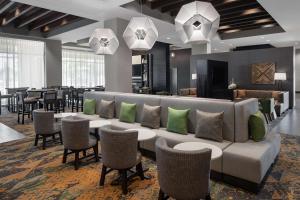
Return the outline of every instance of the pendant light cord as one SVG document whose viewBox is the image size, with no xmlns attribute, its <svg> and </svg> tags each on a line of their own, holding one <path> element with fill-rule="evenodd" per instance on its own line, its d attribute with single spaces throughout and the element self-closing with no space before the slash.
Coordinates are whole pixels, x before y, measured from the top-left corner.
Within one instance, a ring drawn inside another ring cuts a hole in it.
<svg viewBox="0 0 300 200">
<path fill-rule="evenodd" d="M 142 7 L 142 0 L 139 0 L 140 6 L 140 11 L 142 16 L 143 16 Z"/>
</svg>

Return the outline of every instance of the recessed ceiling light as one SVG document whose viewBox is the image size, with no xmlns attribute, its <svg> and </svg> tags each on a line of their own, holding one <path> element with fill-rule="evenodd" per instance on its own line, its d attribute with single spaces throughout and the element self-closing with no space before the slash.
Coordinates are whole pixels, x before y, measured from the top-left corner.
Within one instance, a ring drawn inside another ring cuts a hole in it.
<svg viewBox="0 0 300 200">
<path fill-rule="evenodd" d="M 232 33 L 240 31 L 240 29 L 231 29 L 233 30 L 228 30 L 223 33 Z"/>
<path fill-rule="evenodd" d="M 269 22 L 272 20 L 269 18 L 265 18 L 267 19 L 260 19 L 255 21 L 255 24 L 264 23 Z"/>
<path fill-rule="evenodd" d="M 172 39 L 170 37 L 166 37 L 167 41 L 168 40 Z"/>
<path fill-rule="evenodd" d="M 254 9 L 249 9 L 244 11 L 242 14 L 243 15 L 247 15 L 254 14 L 262 11 L 260 10 L 262 9 L 256 8 L 252 8 Z"/>
<path fill-rule="evenodd" d="M 227 29 L 231 27 L 232 26 L 226 25 L 222 26 L 219 27 L 220 30 L 225 29 Z"/>
<path fill-rule="evenodd" d="M 259 38 L 263 39 L 266 37 L 262 36 Z"/>
<path fill-rule="evenodd" d="M 267 40 L 265 41 L 270 42 L 272 40 Z"/>
<path fill-rule="evenodd" d="M 276 25 L 274 24 L 266 24 L 268 25 L 264 25 L 261 27 L 265 28 L 274 27 Z"/>
</svg>

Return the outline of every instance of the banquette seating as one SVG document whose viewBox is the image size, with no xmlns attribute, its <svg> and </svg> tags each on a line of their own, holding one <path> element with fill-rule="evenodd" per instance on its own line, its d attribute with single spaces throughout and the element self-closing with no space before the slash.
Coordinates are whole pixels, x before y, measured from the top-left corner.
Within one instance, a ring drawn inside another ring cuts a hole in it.
<svg viewBox="0 0 300 200">
<path fill-rule="evenodd" d="M 157 138 L 164 138 L 171 147 L 179 143 L 198 141 L 215 145 L 223 150 L 223 155 L 219 158 L 211 161 L 211 171 L 218 175 L 232 184 L 237 184 L 250 190 L 257 191 L 267 173 L 268 170 L 275 161 L 280 149 L 281 138 L 279 134 L 269 133 L 263 141 L 259 142 L 255 142 L 249 138 L 248 125 L 248 120 L 250 115 L 258 111 L 258 100 L 253 98 L 242 101 L 236 102 L 225 100 L 206 99 L 186 97 L 180 97 L 136 94 L 112 92 L 84 92 L 84 99 L 95 99 L 97 103 L 96 108 L 97 114 L 100 109 L 100 104 L 101 100 L 111 101 L 115 101 L 115 118 L 111 119 L 112 125 L 118 126 L 124 128 L 141 128 L 140 124 L 142 117 L 144 104 L 161 107 L 161 115 L 160 113 L 161 127 L 158 129 L 153 129 L 157 135 L 156 139 L 141 142 L 141 147 L 149 152 L 155 152 L 155 142 Z M 195 137 L 196 109 L 208 112 L 224 112 L 223 125 L 223 142 L 219 142 Z M 184 135 L 166 131 L 168 112 L 168 107 L 180 109 L 190 109 L 188 119 L 188 134 Z M 136 103 L 136 119 L 135 123 L 125 123 L 118 120 L 120 112 L 121 102 Z"/>
</svg>

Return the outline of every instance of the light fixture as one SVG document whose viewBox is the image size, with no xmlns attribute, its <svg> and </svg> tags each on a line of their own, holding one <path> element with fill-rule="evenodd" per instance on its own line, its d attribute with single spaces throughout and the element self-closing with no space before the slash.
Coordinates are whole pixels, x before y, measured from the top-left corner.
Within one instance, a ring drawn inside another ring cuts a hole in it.
<svg viewBox="0 0 300 200">
<path fill-rule="evenodd" d="M 278 82 L 278 90 L 282 91 L 283 89 L 283 81 L 287 80 L 286 73 L 279 72 L 281 73 L 276 72 L 274 75 L 274 80 Z"/>
<path fill-rule="evenodd" d="M 153 22 L 149 17 L 143 16 L 141 17 L 132 17 L 123 34 L 123 37 L 129 49 L 134 50 L 148 50 L 152 48 L 158 37 L 158 32 Z M 141 0 L 139 1 L 141 8 L 141 15 L 142 13 L 142 2 Z"/>
<path fill-rule="evenodd" d="M 173 52 L 171 52 L 171 57 L 174 58 L 175 57 L 175 53 Z"/>
<path fill-rule="evenodd" d="M 251 9 L 246 10 L 241 14 L 244 15 L 248 15 L 257 13 L 263 11 L 261 9 L 257 8 L 253 8 Z"/>
<path fill-rule="evenodd" d="M 128 47 L 133 50 L 148 50 L 152 48 L 158 37 L 158 32 L 154 24 L 150 18 L 146 17 L 132 17 L 130 21 L 123 34 L 123 37 Z"/>
<path fill-rule="evenodd" d="M 115 34 L 111 29 L 99 28 L 98 27 L 92 34 L 89 40 L 89 45 L 93 50 L 96 54 L 114 54 L 117 49 L 119 45 L 119 42 Z"/>
<path fill-rule="evenodd" d="M 197 79 L 197 75 L 198 74 L 194 73 L 192 75 L 192 80 L 196 80 Z"/>
<path fill-rule="evenodd" d="M 280 80 L 281 81 L 286 80 L 286 73 L 275 73 L 274 76 L 274 80 Z"/>
<path fill-rule="evenodd" d="M 182 6 L 175 19 L 175 25 L 176 31 L 179 35 L 181 39 L 184 43 L 207 43 L 216 33 L 219 27 L 220 19 L 220 15 L 212 5 L 212 4 L 207 2 L 195 1 Z"/>
</svg>

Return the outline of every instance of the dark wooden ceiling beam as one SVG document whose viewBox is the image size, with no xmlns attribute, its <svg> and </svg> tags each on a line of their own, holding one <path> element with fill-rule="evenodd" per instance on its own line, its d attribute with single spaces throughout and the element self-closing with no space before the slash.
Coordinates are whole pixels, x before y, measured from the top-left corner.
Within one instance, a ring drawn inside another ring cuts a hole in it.
<svg viewBox="0 0 300 200">
<path fill-rule="evenodd" d="M 72 23 L 78 20 L 83 19 L 81 18 L 76 16 L 70 15 L 67 16 L 62 18 L 46 25 L 42 27 L 41 28 L 41 32 L 44 32 L 45 33 L 64 26 L 65 25 Z"/>
<path fill-rule="evenodd" d="M 230 30 L 241 29 L 253 26 L 261 26 L 273 24 L 276 24 L 276 22 L 272 21 L 271 22 L 255 23 L 251 23 L 251 22 L 243 24 L 232 25 L 227 28 L 222 29 L 218 29 L 223 32 L 226 31 Z"/>
<path fill-rule="evenodd" d="M 254 15 L 242 17 L 235 18 L 227 20 L 222 20 L 221 18 L 220 24 L 221 26 L 226 25 L 234 24 L 237 23 L 241 23 L 249 21 L 260 20 L 265 19 L 269 19 L 271 18 L 273 20 L 271 16 L 269 14 L 265 13 L 261 13 L 260 15 Z"/>
<path fill-rule="evenodd" d="M 37 21 L 37 22 L 32 23 L 29 27 L 29 30 L 34 30 L 45 26 L 52 23 L 65 17 L 69 15 L 64 13 L 58 13 L 56 12 L 52 14 L 49 17 L 43 18 L 42 19 Z"/>
<path fill-rule="evenodd" d="M 34 8 L 33 6 L 25 5 L 23 3 L 23 5 L 16 7 L 16 9 L 12 12 L 11 12 L 5 16 L 2 17 L 2 24 L 0 25 L 4 26 L 7 25 L 11 22 L 15 20 L 17 18 L 32 10 Z"/>
<path fill-rule="evenodd" d="M 17 23 L 16 22 L 16 27 L 19 28 L 23 27 L 47 15 L 52 12 L 51 10 L 41 9 L 40 9 L 36 12 L 35 12 L 32 14 L 22 19 Z"/>
<path fill-rule="evenodd" d="M 2 1 L 0 5 L 0 14 L 4 13 L 5 11 L 15 4 L 15 2 L 6 0 L 7 1 Z"/>
</svg>

